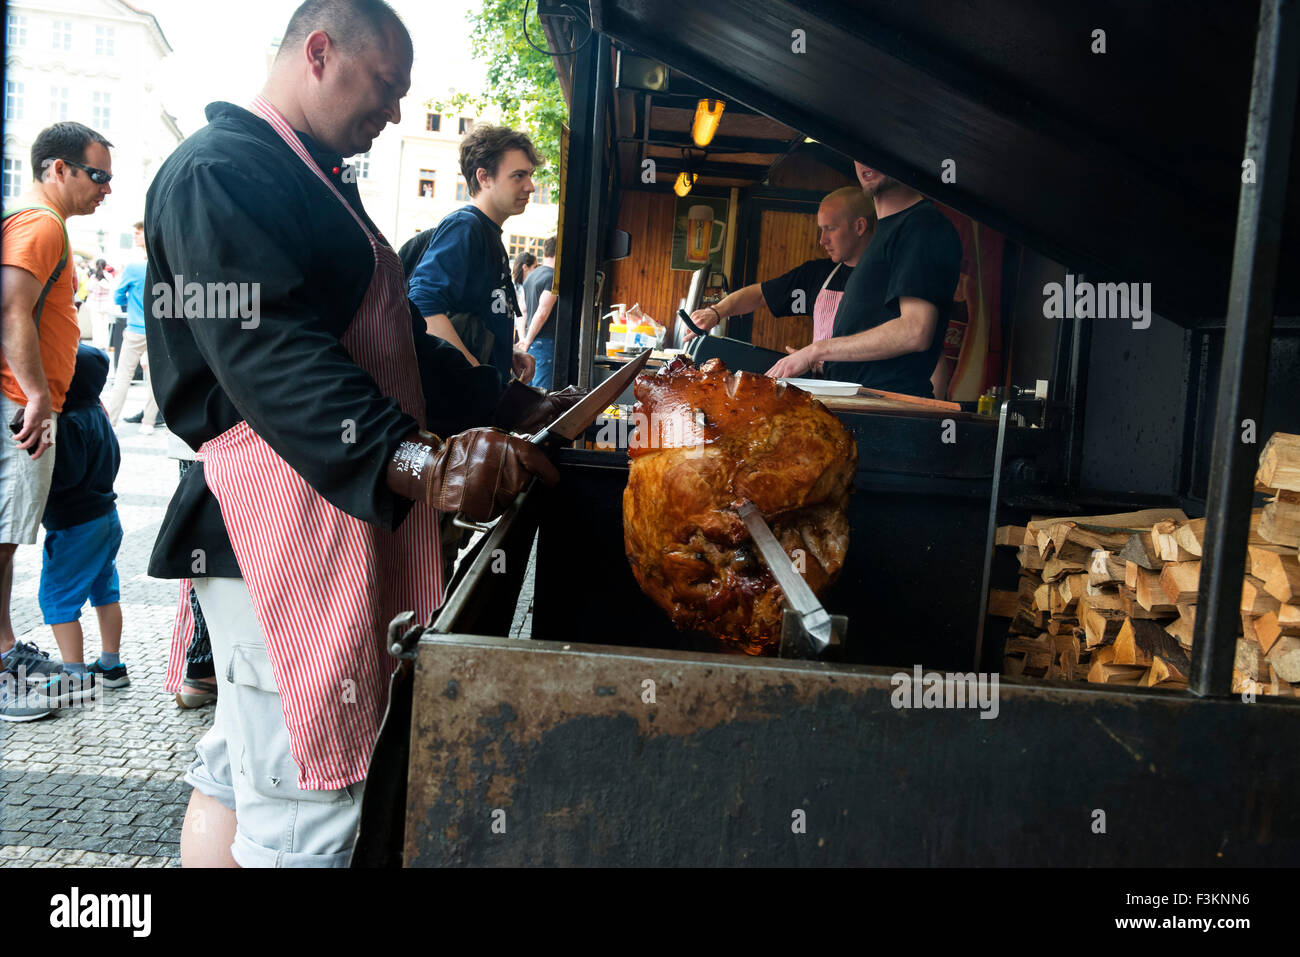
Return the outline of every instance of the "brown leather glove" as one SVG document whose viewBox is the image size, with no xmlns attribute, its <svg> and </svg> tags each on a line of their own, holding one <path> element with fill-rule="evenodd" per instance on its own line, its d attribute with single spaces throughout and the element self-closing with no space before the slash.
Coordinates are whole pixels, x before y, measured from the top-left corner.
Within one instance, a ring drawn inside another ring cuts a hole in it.
<svg viewBox="0 0 1300 957">
<path fill-rule="evenodd" d="M 515 379 L 509 383 L 492 415 L 492 424 L 508 431 L 532 435 L 547 426 L 586 395 L 587 391 L 570 386 L 558 391 L 548 392 L 530 387 Z"/>
<path fill-rule="evenodd" d="M 559 473 L 541 448 L 496 429 L 476 428 L 454 435 L 443 444 L 436 436 L 422 432 L 401 443 L 388 465 L 388 486 L 395 492 L 444 512 L 458 512 L 472 521 L 489 521 L 503 512 L 536 476 L 550 486 L 559 481 Z"/>
</svg>

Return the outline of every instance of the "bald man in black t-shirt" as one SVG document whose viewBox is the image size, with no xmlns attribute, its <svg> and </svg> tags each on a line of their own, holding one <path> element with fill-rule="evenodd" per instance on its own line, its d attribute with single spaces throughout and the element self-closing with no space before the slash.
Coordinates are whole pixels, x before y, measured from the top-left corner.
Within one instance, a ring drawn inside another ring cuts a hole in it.
<svg viewBox="0 0 1300 957">
<path fill-rule="evenodd" d="M 832 336 L 795 351 L 775 364 L 766 374 L 778 378 L 802 376 L 822 361 L 827 379 L 856 382 L 871 388 L 932 398 L 931 378 L 941 353 L 960 270 L 962 247 L 957 231 L 941 210 L 918 192 L 858 162 L 854 165 L 865 193 L 874 199 L 878 222 L 877 231 L 847 283 L 835 317 Z"/>
<path fill-rule="evenodd" d="M 814 322 L 814 341 L 830 337 L 840 300 L 853 269 L 870 242 L 875 228 L 875 211 L 863 191 L 855 187 L 844 187 L 830 193 L 822 200 L 817 215 L 818 241 L 829 257 L 810 260 L 778 277 L 743 287 L 712 306 L 703 307 L 692 314 L 692 322 L 706 331 L 728 316 L 745 315 L 764 305 L 776 316 L 812 315 Z M 695 334 L 685 328 L 682 341 L 689 341 Z"/>
</svg>

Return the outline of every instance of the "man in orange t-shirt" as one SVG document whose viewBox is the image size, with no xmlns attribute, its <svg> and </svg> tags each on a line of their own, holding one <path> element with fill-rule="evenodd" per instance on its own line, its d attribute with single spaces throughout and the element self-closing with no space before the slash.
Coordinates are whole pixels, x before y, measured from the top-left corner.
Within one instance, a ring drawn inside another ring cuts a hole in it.
<svg viewBox="0 0 1300 957">
<path fill-rule="evenodd" d="M 0 661 L 3 671 L 17 673 L 21 665 L 30 674 L 56 667 L 31 643 L 16 647 L 9 611 L 13 554 L 18 544 L 34 544 L 51 483 L 56 425 L 74 369 L 80 333 L 74 301 L 77 279 L 63 221 L 72 216 L 92 214 L 111 191 L 111 144 L 100 134 L 77 122 L 60 122 L 45 129 L 35 139 L 31 152 L 32 170 L 41 177 L 11 208 L 39 206 L 4 218 L 0 277 L 0 570 Z M 47 290 L 37 323 L 36 306 L 66 250 L 68 259 L 57 281 Z M 0 720 L 31 720 L 23 711 L 0 706 Z"/>
</svg>

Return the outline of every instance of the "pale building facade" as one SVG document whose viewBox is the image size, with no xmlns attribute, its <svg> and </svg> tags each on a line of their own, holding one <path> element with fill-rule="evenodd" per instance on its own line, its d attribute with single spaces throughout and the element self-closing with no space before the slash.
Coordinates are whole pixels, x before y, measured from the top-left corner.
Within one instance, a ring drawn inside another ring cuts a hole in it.
<svg viewBox="0 0 1300 957">
<path fill-rule="evenodd" d="M 462 138 L 478 119 L 473 113 L 438 111 L 414 94 L 403 100 L 401 123 L 387 128 L 377 139 L 368 153 L 348 160 L 357 167 L 358 183 L 367 211 L 396 247 L 422 230 L 436 225 L 444 216 L 467 203 L 469 196 L 459 168 L 459 151 Z M 519 249 L 540 247 L 541 241 L 555 233 L 558 217 L 558 197 L 551 189 L 539 188 L 523 213 L 506 221 L 502 237 L 512 258 Z"/>
<path fill-rule="evenodd" d="M 133 258 L 131 224 L 144 218 L 145 193 L 160 165 L 184 137 L 171 116 L 165 111 L 156 82 L 159 64 L 172 50 L 154 16 L 120 0 L 44 0 L 38 4 L 15 2 L 5 4 L 5 90 L 3 144 L 3 196 L 6 206 L 30 186 L 34 173 L 30 168 L 30 149 L 38 132 L 55 121 L 74 120 L 96 129 L 114 144 L 112 194 L 94 214 L 68 220 L 69 236 L 74 250 L 93 256 L 102 255 L 117 266 Z"/>
</svg>

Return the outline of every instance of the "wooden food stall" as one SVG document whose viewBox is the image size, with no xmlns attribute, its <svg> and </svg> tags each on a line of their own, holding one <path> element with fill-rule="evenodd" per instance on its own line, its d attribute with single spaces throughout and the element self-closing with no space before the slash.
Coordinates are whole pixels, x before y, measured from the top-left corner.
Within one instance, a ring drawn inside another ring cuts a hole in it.
<svg viewBox="0 0 1300 957">
<path fill-rule="evenodd" d="M 357 866 L 474 864 L 1277 864 L 1299 860 L 1300 701 L 1270 694 L 1247 702 L 1231 688 L 1256 469 L 1262 444 L 1273 432 L 1300 432 L 1300 273 L 1278 265 L 1300 261 L 1300 152 L 1291 150 L 1300 45 L 1294 4 L 1212 2 L 1192 15 L 1158 4 L 1128 14 L 1006 0 L 953 9 L 952 4 L 592 1 L 586 22 L 544 19 L 556 62 L 572 104 L 559 269 L 556 382 L 592 383 L 605 348 L 601 316 L 619 302 L 671 317 L 690 277 L 669 267 L 677 202 L 667 178 L 696 163 L 693 196 L 719 200 L 733 225 L 723 266 L 733 289 L 808 258 L 807 223 L 820 196 L 846 181 L 857 156 L 970 220 L 974 235 L 1004 239 L 996 297 L 972 298 L 985 322 L 977 385 L 1036 386 L 993 416 L 874 403 L 835 411 L 858 443 L 847 565 L 822 602 L 851 623 L 841 661 L 800 661 L 717 654 L 675 630 L 635 584 L 624 557 L 621 501 L 629 470 L 624 452 L 577 447 L 560 451 L 561 485 L 527 492 L 481 542 L 433 623 L 396 622 L 390 637 L 402 661 L 367 790 Z M 1186 690 L 1002 676 L 994 708 L 917 708 L 899 699 L 899 675 L 1000 673 L 1008 622 L 982 615 L 988 587 L 1015 588 L 1015 554 L 992 549 L 994 526 L 1158 508 L 1206 518 Z M 1151 283 L 1157 306 L 1150 324 L 1046 315 L 1044 285 L 1065 279 Z M 683 161 L 683 117 L 701 97 L 726 100 L 717 149 Z M 756 315 L 727 333 L 775 349 L 811 334 L 808 322 Z M 531 573 L 531 636 L 510 636 L 521 586 Z M 645 62 L 661 66 L 668 90 L 647 90 Z M 630 236 L 630 255 L 609 259 L 615 229 Z M 1214 48 L 1213 72 L 1186 51 Z M 643 183 L 644 160 L 654 159 L 659 181 Z"/>
</svg>

